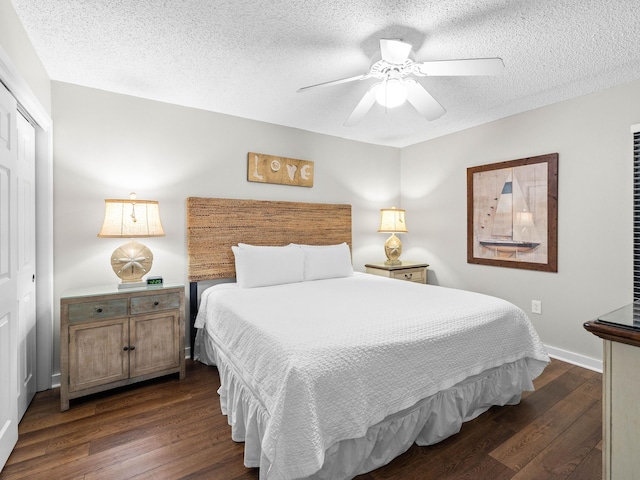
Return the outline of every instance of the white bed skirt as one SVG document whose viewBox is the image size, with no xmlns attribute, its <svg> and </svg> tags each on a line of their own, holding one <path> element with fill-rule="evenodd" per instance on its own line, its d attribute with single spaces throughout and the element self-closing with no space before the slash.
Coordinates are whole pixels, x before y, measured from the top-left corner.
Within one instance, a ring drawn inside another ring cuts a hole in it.
<svg viewBox="0 0 640 480">
<path fill-rule="evenodd" d="M 531 368 L 531 362 L 543 363 L 533 359 L 521 359 L 468 378 L 448 389 L 426 398 L 409 408 L 391 415 L 369 428 L 363 437 L 343 440 L 326 449 L 323 468 L 307 479 L 347 479 L 373 470 L 388 463 L 415 443 L 422 446 L 435 444 L 458 432 L 463 422 L 472 420 L 493 406 L 519 403 L 522 391 L 534 390 L 530 372 L 539 369 Z M 223 354 L 217 351 L 203 329 L 199 329 L 195 344 L 195 359 L 208 365 L 216 365 L 220 375 L 221 386 L 219 391 L 222 413 L 227 416 L 229 424 L 232 428 L 232 439 L 237 442 L 244 442 L 244 466 L 260 468 L 260 479 L 272 479 L 269 473 L 271 461 L 262 454 L 261 443 L 262 437 L 269 420 L 269 414 L 259 400 L 234 374 Z"/>
</svg>

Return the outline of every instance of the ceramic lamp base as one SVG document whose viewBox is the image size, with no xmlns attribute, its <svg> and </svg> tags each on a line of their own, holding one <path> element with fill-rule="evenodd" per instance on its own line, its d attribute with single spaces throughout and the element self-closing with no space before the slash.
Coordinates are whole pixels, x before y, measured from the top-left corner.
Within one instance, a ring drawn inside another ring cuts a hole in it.
<svg viewBox="0 0 640 480">
<path fill-rule="evenodd" d="M 399 265 L 402 263 L 399 259 L 402 252 L 402 244 L 400 238 L 393 234 L 385 241 L 385 253 L 388 261 L 383 262 L 387 265 Z"/>
<path fill-rule="evenodd" d="M 136 287 L 144 285 L 142 277 L 150 271 L 153 261 L 153 255 L 148 247 L 133 240 L 117 248 L 113 253 L 111 257 L 111 264 L 115 274 L 123 281 L 118 288 Z"/>
</svg>

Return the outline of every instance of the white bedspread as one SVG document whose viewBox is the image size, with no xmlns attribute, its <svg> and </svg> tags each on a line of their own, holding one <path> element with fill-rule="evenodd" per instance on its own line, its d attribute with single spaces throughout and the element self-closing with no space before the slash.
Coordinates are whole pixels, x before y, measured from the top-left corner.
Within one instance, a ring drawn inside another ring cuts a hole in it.
<svg viewBox="0 0 640 480">
<path fill-rule="evenodd" d="M 539 375 L 549 359 L 543 346 L 524 312 L 508 302 L 489 296 L 458 290 L 387 279 L 371 275 L 360 274 L 350 277 L 240 290 L 235 284 L 217 285 L 203 292 L 196 328 L 204 328 L 236 375 L 241 378 L 263 404 L 270 417 L 262 439 L 262 452 L 271 462 L 268 478 L 296 478 L 311 475 L 322 466 L 326 449 L 340 440 L 361 437 L 368 428 L 391 414 L 412 406 L 422 399 L 487 369 L 524 358 L 528 359 L 531 380 Z"/>
</svg>

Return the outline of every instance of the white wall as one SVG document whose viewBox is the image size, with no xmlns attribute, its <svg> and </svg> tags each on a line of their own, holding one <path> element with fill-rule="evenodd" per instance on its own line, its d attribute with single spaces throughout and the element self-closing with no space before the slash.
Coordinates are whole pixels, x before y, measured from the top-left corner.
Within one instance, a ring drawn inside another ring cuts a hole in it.
<svg viewBox="0 0 640 480">
<path fill-rule="evenodd" d="M 21 23 L 10 0 L 0 0 L 0 45 L 7 53 L 47 113 L 51 116 L 51 91 L 50 80 Z"/>
<path fill-rule="evenodd" d="M 402 207 L 407 210 L 407 222 L 410 233 L 403 239 L 405 250 L 403 257 L 424 260 L 431 264 L 430 282 L 445 286 L 473 290 L 502 297 L 531 312 L 531 299 L 542 300 L 542 315 L 528 314 L 545 344 L 599 361 L 601 357 L 601 340 L 586 332 L 581 324 L 632 301 L 632 137 L 629 126 L 640 123 L 640 80 L 627 85 L 553 105 L 405 148 L 401 152 L 401 179 Z M 555 152 L 559 153 L 558 273 L 549 273 L 466 264 L 466 168 Z"/>
<path fill-rule="evenodd" d="M 110 266 L 110 257 L 113 250 L 126 241 L 115 239 L 101 239 L 96 237 L 102 222 L 105 198 L 126 198 L 134 190 L 140 199 L 158 199 L 166 236 L 142 241 L 155 253 L 151 275 L 162 275 L 166 281 L 187 282 L 185 199 L 191 196 L 261 199 L 326 203 L 347 203 L 353 206 L 353 252 L 354 268 L 364 271 L 364 263 L 381 260 L 384 239 L 377 234 L 380 208 L 398 204 L 400 199 L 400 150 L 393 148 L 376 146 L 240 118 L 101 91 L 64 83 L 52 82 L 54 121 L 54 186 L 55 297 L 70 288 L 113 283 L 118 281 Z M 314 161 L 314 187 L 308 188 L 247 182 L 247 155 L 249 151 Z M 59 339 L 55 338 L 54 344 L 57 352 Z M 60 371 L 57 363 L 53 371 Z"/>
</svg>

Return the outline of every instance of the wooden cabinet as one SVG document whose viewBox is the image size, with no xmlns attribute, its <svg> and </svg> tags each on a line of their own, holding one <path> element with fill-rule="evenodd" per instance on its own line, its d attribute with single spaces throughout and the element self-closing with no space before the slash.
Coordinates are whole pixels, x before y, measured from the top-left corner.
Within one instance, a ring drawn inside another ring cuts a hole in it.
<svg viewBox="0 0 640 480">
<path fill-rule="evenodd" d="M 640 349 L 640 330 L 628 326 L 635 324 L 633 306 L 627 306 L 601 318 L 624 322 L 621 324 L 604 322 L 597 320 L 584 324 L 585 328 L 603 339 L 604 345 L 603 400 L 603 480 L 640 480 L 640 457 L 638 453 L 638 433 L 640 429 Z"/>
<path fill-rule="evenodd" d="M 367 264 L 365 265 L 366 273 L 402 280 L 426 284 L 427 283 L 427 274 L 428 264 L 402 261 L 400 265 L 387 265 L 383 262 Z"/>
<path fill-rule="evenodd" d="M 638 400 L 640 396 L 640 348 L 615 341 L 604 340 L 604 370 L 603 381 L 604 403 L 604 418 L 608 419 L 604 424 L 604 430 L 603 434 L 605 455 L 603 459 L 604 473 L 603 478 L 612 480 L 621 479 L 636 480 L 640 479 L 640 460 L 638 456 L 638 433 L 640 429 L 640 404 Z"/>
<path fill-rule="evenodd" d="M 164 375 L 178 373 L 182 380 L 185 375 L 184 339 L 184 286 L 173 286 L 117 290 L 116 286 L 81 290 L 67 293 L 61 297 L 61 411 L 67 410 L 71 399 Z"/>
</svg>

